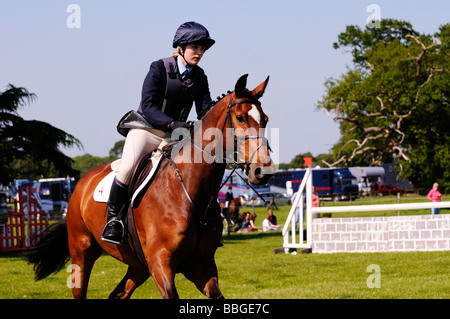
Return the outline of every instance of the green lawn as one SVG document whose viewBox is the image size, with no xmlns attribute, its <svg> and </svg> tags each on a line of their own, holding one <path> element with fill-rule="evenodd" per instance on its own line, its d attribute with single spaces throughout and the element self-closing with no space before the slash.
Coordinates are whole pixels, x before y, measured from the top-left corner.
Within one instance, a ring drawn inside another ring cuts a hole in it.
<svg viewBox="0 0 450 319">
<path fill-rule="evenodd" d="M 224 246 L 217 250 L 216 259 L 219 271 L 219 284 L 225 298 L 247 299 L 262 298 L 273 299 L 336 298 L 450 298 L 450 277 L 447 272 L 450 267 L 450 252 L 367 253 L 313 254 L 306 255 L 274 254 L 272 249 L 282 247 L 281 231 L 267 233 L 257 232 L 238 234 L 234 233 L 223 237 Z M 21 260 L 18 254 L 0 255 L 0 299 L 37 299 L 72 298 L 71 291 L 66 285 L 69 273 L 64 270 L 59 273 L 40 282 L 34 282 L 32 267 Z M 106 298 L 123 276 L 127 267 L 105 254 L 96 262 L 91 279 L 88 298 Z M 181 298 L 205 298 L 189 281 L 181 275 L 177 275 L 176 280 L 178 291 Z M 145 284 L 137 289 L 132 298 L 161 298 L 151 278 Z M 381 288 L 368 288 L 367 281 L 372 272 L 367 272 L 368 265 L 379 265 Z M 274 212 L 280 223 L 284 223 L 290 207 L 282 207 Z M 265 208 L 256 208 L 257 222 L 260 226 L 266 212 Z"/>
</svg>

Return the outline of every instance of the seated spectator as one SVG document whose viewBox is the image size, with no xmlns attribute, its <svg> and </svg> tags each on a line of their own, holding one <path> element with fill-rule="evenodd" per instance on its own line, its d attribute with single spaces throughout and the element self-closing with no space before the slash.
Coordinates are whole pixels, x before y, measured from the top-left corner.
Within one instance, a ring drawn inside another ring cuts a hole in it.
<svg viewBox="0 0 450 319">
<path fill-rule="evenodd" d="M 262 224 L 263 231 L 279 230 L 280 228 L 280 226 L 276 224 L 276 218 L 273 214 L 272 210 L 269 210 L 267 215 Z M 272 222 L 275 221 L 275 223 Z"/>
<path fill-rule="evenodd" d="M 254 212 L 252 216 L 250 213 L 251 212 L 246 212 L 242 214 L 240 218 L 242 219 L 241 228 L 237 231 L 239 232 L 258 231 L 258 228 L 255 226 L 254 221 L 256 219 L 256 215 Z"/>
<path fill-rule="evenodd" d="M 272 210 L 269 210 L 268 213 L 269 218 L 268 218 L 270 222 L 274 225 L 277 225 L 277 217 L 274 215 Z"/>
<path fill-rule="evenodd" d="M 248 227 L 248 231 L 260 231 L 256 225 L 255 226 L 255 221 L 257 216 L 256 213 L 253 213 L 250 218 L 250 226 Z"/>
</svg>

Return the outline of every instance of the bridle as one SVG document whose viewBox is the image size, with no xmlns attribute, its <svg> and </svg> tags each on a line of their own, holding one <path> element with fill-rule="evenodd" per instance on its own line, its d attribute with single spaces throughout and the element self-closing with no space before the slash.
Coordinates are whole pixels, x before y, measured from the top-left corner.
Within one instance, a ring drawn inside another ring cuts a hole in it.
<svg viewBox="0 0 450 319">
<path fill-rule="evenodd" d="M 248 173 L 253 159 L 255 155 L 260 148 L 265 145 L 267 146 L 269 151 L 272 152 L 272 151 L 269 145 L 268 140 L 265 136 L 255 135 L 250 135 L 238 136 L 233 133 L 234 141 L 234 145 L 233 160 L 231 163 L 228 158 L 224 158 L 228 164 L 242 165 L 246 165 L 246 172 Z M 250 99 L 242 99 L 232 102 L 232 97 L 230 97 L 229 103 L 227 107 L 227 113 L 221 131 L 223 136 L 227 122 L 231 133 L 236 131 L 235 130 L 232 119 L 231 112 L 232 107 L 239 104 L 254 104 L 259 106 L 261 105 L 258 100 Z M 249 140 L 251 139 L 261 139 L 261 142 L 256 148 L 251 155 L 248 162 L 244 160 L 239 160 L 239 156 L 245 155 L 239 148 L 238 141 L 241 140 Z"/>
<path fill-rule="evenodd" d="M 269 151 L 272 152 L 268 140 L 265 136 L 255 135 L 250 135 L 238 136 L 233 133 L 234 139 L 234 147 L 233 158 L 231 162 L 227 157 L 222 157 L 222 160 L 224 160 L 229 164 L 233 164 L 232 170 L 228 177 L 221 184 L 219 188 L 220 189 L 224 186 L 233 173 L 236 173 L 244 182 L 249 187 L 265 202 L 265 199 L 256 191 L 252 185 L 247 182 L 244 178 L 235 171 L 240 166 L 245 166 L 247 176 L 249 171 L 253 158 L 258 150 L 263 146 L 266 145 Z M 231 112 L 232 107 L 239 104 L 254 104 L 260 107 L 261 103 L 257 100 L 253 99 L 242 99 L 232 102 L 232 97 L 231 95 L 227 108 L 227 112 L 221 131 L 221 142 L 223 142 L 223 136 L 226 124 L 228 123 L 229 128 L 231 132 L 235 131 L 232 119 Z M 261 142 L 256 148 L 251 155 L 248 162 L 244 161 L 239 161 L 237 156 L 245 154 L 239 149 L 238 140 L 247 140 L 250 139 L 261 139 Z M 217 157 L 209 151 L 202 146 L 194 142 L 194 146 L 195 145 L 215 158 L 216 162 Z"/>
<path fill-rule="evenodd" d="M 264 146 L 267 146 L 269 151 L 272 152 L 268 140 L 265 136 L 255 135 L 250 135 L 238 136 L 233 133 L 234 143 L 234 149 L 232 157 L 226 156 L 219 156 L 216 154 L 214 154 L 196 141 L 190 137 L 190 133 L 183 136 L 183 140 L 187 141 L 191 141 L 193 144 L 212 157 L 214 162 L 223 163 L 240 166 L 245 166 L 247 175 L 254 157 L 259 149 Z M 229 103 L 227 107 L 227 112 L 221 130 L 221 135 L 218 143 L 222 142 L 226 124 L 228 123 L 229 128 L 231 133 L 235 132 L 235 128 L 232 121 L 231 110 L 233 106 L 240 104 L 254 104 L 259 106 L 261 105 L 258 100 L 250 99 L 242 99 L 232 102 L 232 97 L 230 97 Z M 251 155 L 248 162 L 244 160 L 238 160 L 245 153 L 240 150 L 238 143 L 239 140 L 249 140 L 252 139 L 261 139 L 261 142 L 256 148 Z M 191 127 L 195 126 L 192 123 Z"/>
<path fill-rule="evenodd" d="M 199 144 L 188 134 L 188 135 L 184 135 L 183 139 L 189 140 L 196 146 L 214 158 L 214 163 L 217 163 L 220 159 L 221 163 L 225 162 L 232 165 L 232 171 L 226 180 L 221 183 L 219 189 L 221 189 L 239 166 L 245 166 L 247 176 L 252 162 L 252 161 L 257 151 L 266 144 L 269 151 L 272 152 L 267 139 L 265 136 L 255 135 L 250 135 L 238 136 L 233 133 L 234 141 L 234 146 L 233 157 L 231 160 L 225 156 L 220 157 L 205 148 L 203 145 Z M 231 95 L 227 110 L 226 116 L 222 127 L 220 141 L 223 142 L 223 136 L 226 124 L 228 123 L 229 128 L 231 132 L 235 131 L 232 119 L 231 112 L 232 107 L 239 104 L 254 104 L 259 106 L 261 105 L 259 101 L 254 99 L 240 99 L 232 102 L 232 97 Z M 239 149 L 238 140 L 248 140 L 250 139 L 260 139 L 261 143 L 256 148 L 251 155 L 248 162 L 239 160 L 239 156 L 245 154 Z M 182 185 L 184 191 L 190 202 L 193 207 L 195 206 L 187 191 L 182 178 L 175 164 L 170 155 L 166 154 L 164 155 L 169 158 L 175 170 L 175 172 Z M 264 198 L 248 183 L 246 184 L 265 202 Z M 215 197 L 212 194 L 208 207 L 210 207 Z M 236 173 L 245 183 L 245 179 L 236 172 Z M 203 216 L 202 224 L 206 218 L 206 215 Z"/>
</svg>

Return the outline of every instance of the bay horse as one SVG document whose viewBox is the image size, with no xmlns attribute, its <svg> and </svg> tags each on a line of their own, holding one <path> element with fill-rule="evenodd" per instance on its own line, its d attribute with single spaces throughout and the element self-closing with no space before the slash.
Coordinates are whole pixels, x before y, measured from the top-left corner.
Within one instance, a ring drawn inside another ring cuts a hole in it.
<svg viewBox="0 0 450 319">
<path fill-rule="evenodd" d="M 87 173 L 79 180 L 69 202 L 66 221 L 55 225 L 49 232 L 27 256 L 28 262 L 34 264 L 36 280 L 42 279 L 60 270 L 71 257 L 72 268 L 73 296 L 77 299 L 86 298 L 89 279 L 94 263 L 104 251 L 113 257 L 128 265 L 128 270 L 122 280 L 108 297 L 115 299 L 130 298 L 134 290 L 151 276 L 164 299 L 179 297 L 174 283 L 175 273 L 181 273 L 210 299 L 224 298 L 218 286 L 218 272 L 214 257 L 221 240 L 223 226 L 217 201 L 220 184 L 227 164 L 223 157 L 216 155 L 227 153 L 236 165 L 240 165 L 245 170 L 250 182 L 256 185 L 266 184 L 274 171 L 267 140 L 263 135 L 232 135 L 240 129 L 247 133 L 249 129 L 264 130 L 268 120 L 260 105 L 259 99 L 264 93 L 269 77 L 252 91 L 246 90 L 247 74 L 237 80 L 234 91 L 225 96 L 206 112 L 201 121 L 201 130 L 191 129 L 192 138 L 188 138 L 183 148 L 176 154 L 162 159 L 156 176 L 137 207 L 133 210 L 136 228 L 147 266 L 140 262 L 128 241 L 120 245 L 111 244 L 101 240 L 101 233 L 106 221 L 106 204 L 94 201 L 93 194 L 98 183 L 112 171 L 109 164 L 98 166 Z M 212 142 L 203 139 L 207 130 L 216 128 L 220 133 Z M 203 161 L 194 160 L 195 153 L 204 155 Z M 234 152 L 229 152 L 229 145 L 234 146 Z M 189 152 L 187 146 L 197 152 Z M 174 172 L 178 170 L 179 177 Z"/>
</svg>

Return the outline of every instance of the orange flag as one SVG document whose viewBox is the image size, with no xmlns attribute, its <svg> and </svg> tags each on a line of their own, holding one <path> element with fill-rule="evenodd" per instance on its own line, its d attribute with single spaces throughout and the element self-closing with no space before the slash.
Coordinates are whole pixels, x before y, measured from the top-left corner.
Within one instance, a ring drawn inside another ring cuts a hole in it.
<svg viewBox="0 0 450 319">
<path fill-rule="evenodd" d="M 305 157 L 303 158 L 304 162 L 304 166 L 308 166 L 312 167 L 312 157 Z"/>
</svg>

